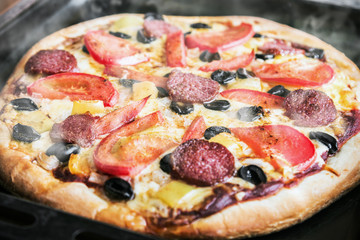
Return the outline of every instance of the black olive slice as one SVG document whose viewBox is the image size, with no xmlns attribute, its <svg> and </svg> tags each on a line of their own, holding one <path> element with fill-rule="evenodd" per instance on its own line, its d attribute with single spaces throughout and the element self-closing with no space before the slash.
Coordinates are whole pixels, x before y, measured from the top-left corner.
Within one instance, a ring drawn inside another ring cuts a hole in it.
<svg viewBox="0 0 360 240">
<path fill-rule="evenodd" d="M 126 181 L 120 178 L 110 178 L 105 182 L 104 187 L 104 191 L 107 197 L 112 200 L 116 200 L 120 201 L 125 200 L 130 200 L 134 198 L 134 193 L 132 188 L 130 184 Z"/>
<path fill-rule="evenodd" d="M 20 111 L 33 111 L 38 110 L 38 106 L 34 103 L 34 101 L 28 98 L 18 98 L 20 99 L 15 99 L 10 102 L 15 110 Z"/>
<path fill-rule="evenodd" d="M 130 39 L 131 37 L 130 35 L 120 32 L 114 32 L 110 31 L 109 33 L 114 36 L 124 39 Z"/>
<path fill-rule="evenodd" d="M 41 136 L 35 129 L 29 126 L 20 124 L 18 122 L 13 128 L 13 133 L 12 135 L 14 139 L 18 141 L 30 143 L 34 141 L 39 140 Z"/>
<path fill-rule="evenodd" d="M 122 86 L 129 88 L 130 88 L 136 83 L 140 82 L 140 81 L 132 79 L 120 79 L 119 82 Z"/>
<path fill-rule="evenodd" d="M 319 60 L 324 59 L 325 54 L 323 49 L 315 48 L 310 48 L 306 50 L 305 55 L 306 56 L 312 58 L 319 59 L 321 59 Z"/>
<path fill-rule="evenodd" d="M 167 77 L 168 78 L 171 72 L 168 73 L 163 76 L 163 77 Z"/>
<path fill-rule="evenodd" d="M 202 52 L 199 57 L 201 61 L 206 62 L 211 62 L 215 60 L 220 60 L 221 58 L 218 52 L 214 53 L 212 53 L 207 50 L 206 50 Z"/>
<path fill-rule="evenodd" d="M 194 105 L 190 103 L 184 103 L 172 101 L 170 105 L 170 109 L 176 113 L 181 115 L 185 115 L 189 114 L 194 111 Z"/>
<path fill-rule="evenodd" d="M 249 71 L 244 68 L 239 68 L 238 70 L 237 68 L 236 74 L 238 78 L 242 79 L 253 78 L 257 76 L 251 71 Z"/>
<path fill-rule="evenodd" d="M 245 180 L 254 184 L 254 185 L 258 185 L 267 182 L 267 178 L 265 174 L 261 168 L 255 165 L 249 165 L 247 166 L 243 166 L 239 169 L 237 173 L 238 177 L 239 177 Z"/>
<path fill-rule="evenodd" d="M 140 42 L 145 44 L 150 43 L 153 41 L 157 40 L 156 39 L 155 37 L 147 36 L 144 31 L 144 29 L 140 29 L 137 33 L 137 40 Z"/>
<path fill-rule="evenodd" d="M 255 55 L 255 59 L 260 59 L 265 60 L 272 59 L 276 56 L 273 54 L 266 54 L 256 53 Z"/>
<path fill-rule="evenodd" d="M 191 34 L 191 31 L 187 31 L 189 32 L 186 32 L 183 34 L 184 36 L 185 37 L 190 34 Z"/>
<path fill-rule="evenodd" d="M 265 38 L 266 36 L 259 33 L 255 33 L 253 37 L 254 38 Z"/>
<path fill-rule="evenodd" d="M 145 14 L 144 19 L 151 20 L 164 20 L 162 15 L 158 13 L 154 12 L 149 12 Z"/>
<path fill-rule="evenodd" d="M 228 128 L 221 126 L 213 126 L 208 128 L 207 128 L 204 133 L 204 138 L 208 140 L 217 135 L 223 132 L 231 133 L 231 132 Z"/>
<path fill-rule="evenodd" d="M 71 155 L 72 154 L 77 154 L 80 152 L 80 148 L 78 145 L 74 144 L 69 144 L 61 142 L 58 142 L 49 147 L 46 152 L 46 155 L 51 156 L 51 155 L 55 155 L 60 162 L 68 162 Z"/>
<path fill-rule="evenodd" d="M 225 85 L 234 80 L 235 80 L 236 76 L 236 74 L 232 72 L 228 71 L 225 71 L 220 69 L 215 71 L 211 74 L 211 79 L 218 82 L 219 83 L 223 85 Z"/>
<path fill-rule="evenodd" d="M 317 131 L 319 132 L 310 132 L 309 136 L 310 138 L 311 139 L 315 139 L 319 141 L 326 146 L 327 146 L 329 150 L 329 154 L 334 154 L 338 151 L 338 147 L 337 140 L 332 136 L 326 133 Z"/>
<path fill-rule="evenodd" d="M 230 108 L 230 102 L 226 100 L 214 100 L 214 101 L 206 103 L 203 104 L 205 108 L 217 111 L 225 111 Z"/>
<path fill-rule="evenodd" d="M 161 87 L 157 87 L 158 93 L 158 98 L 162 98 L 170 96 L 169 95 L 169 94 L 167 90 Z"/>
<path fill-rule="evenodd" d="M 166 173 L 170 173 L 172 169 L 171 163 L 170 159 L 171 161 L 171 153 L 168 154 L 161 158 L 160 163 L 160 169 Z"/>
<path fill-rule="evenodd" d="M 89 52 L 85 45 L 82 46 L 82 51 L 87 54 L 89 54 Z"/>
<path fill-rule="evenodd" d="M 198 29 L 208 29 L 212 27 L 205 23 L 197 22 L 199 23 L 194 23 L 190 25 L 191 28 Z"/>
<path fill-rule="evenodd" d="M 291 92 L 283 86 L 282 85 L 278 85 L 270 89 L 267 93 L 268 93 L 279 96 L 284 97 L 285 97 Z"/>
<path fill-rule="evenodd" d="M 237 113 L 238 119 L 241 121 L 248 122 L 252 122 L 257 120 L 261 118 L 264 114 L 263 108 L 260 106 L 251 106 L 249 107 L 244 107 L 239 109 Z"/>
</svg>

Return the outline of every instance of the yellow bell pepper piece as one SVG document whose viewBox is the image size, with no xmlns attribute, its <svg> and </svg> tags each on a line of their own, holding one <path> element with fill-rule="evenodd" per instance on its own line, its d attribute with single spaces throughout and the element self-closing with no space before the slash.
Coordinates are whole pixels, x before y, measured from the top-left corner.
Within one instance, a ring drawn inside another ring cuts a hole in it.
<svg viewBox="0 0 360 240">
<path fill-rule="evenodd" d="M 82 114 L 88 112 L 92 114 L 103 113 L 104 113 L 105 109 L 102 101 L 94 100 L 81 100 L 79 101 L 75 101 L 73 102 L 72 115 L 77 114 Z"/>
</svg>

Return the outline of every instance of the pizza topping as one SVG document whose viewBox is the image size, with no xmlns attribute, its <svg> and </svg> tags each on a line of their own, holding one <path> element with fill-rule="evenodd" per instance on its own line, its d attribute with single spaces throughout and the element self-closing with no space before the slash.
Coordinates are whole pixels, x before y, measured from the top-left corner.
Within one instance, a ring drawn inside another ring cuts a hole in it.
<svg viewBox="0 0 360 240">
<path fill-rule="evenodd" d="M 167 90 L 161 87 L 157 87 L 158 93 L 158 98 L 170 97 L 169 96 L 169 94 Z"/>
<path fill-rule="evenodd" d="M 28 98 L 18 98 L 20 99 L 15 99 L 10 102 L 14 109 L 18 111 L 33 111 L 38 110 L 38 106 L 34 103 L 34 101 Z"/>
<path fill-rule="evenodd" d="M 255 59 L 260 59 L 265 61 L 270 59 L 274 59 L 275 57 L 275 55 L 273 54 L 268 54 L 256 53 L 255 55 Z"/>
<path fill-rule="evenodd" d="M 82 73 L 63 73 L 49 76 L 45 78 L 40 79 L 31 84 L 27 89 L 29 95 L 35 97 L 40 98 L 59 99 L 70 98 L 71 101 L 78 100 L 100 100 L 104 102 L 104 106 L 113 106 L 118 100 L 119 94 L 113 86 L 110 81 L 98 76 Z"/>
<path fill-rule="evenodd" d="M 293 42 L 291 44 L 292 47 L 305 50 L 305 56 L 310 57 L 308 58 L 313 58 L 318 59 L 322 61 L 326 61 L 325 54 L 324 50 L 322 49 L 310 47 L 306 45 L 301 44 Z"/>
<path fill-rule="evenodd" d="M 211 79 L 219 83 L 220 84 L 225 85 L 235 80 L 236 76 L 236 74 L 232 72 L 228 71 L 225 71 L 221 69 L 214 71 L 211 75 Z"/>
<path fill-rule="evenodd" d="M 131 37 L 130 35 L 120 32 L 114 32 L 110 31 L 109 33 L 114 36 L 124 39 L 130 39 Z"/>
<path fill-rule="evenodd" d="M 204 62 L 211 62 L 216 60 L 220 60 L 221 58 L 219 53 L 218 52 L 212 53 L 207 50 L 203 51 L 199 56 L 199 59 Z"/>
<path fill-rule="evenodd" d="M 203 104 L 205 108 L 217 111 L 225 111 L 229 109 L 230 107 L 231 106 L 229 101 L 225 100 L 216 100 L 206 103 Z"/>
<path fill-rule="evenodd" d="M 159 38 L 163 35 L 170 35 L 177 32 L 181 31 L 180 30 L 179 28 L 166 22 L 162 20 L 152 19 L 146 19 L 144 22 L 144 29 L 147 35 L 147 36 Z M 182 32 L 181 35 L 181 37 L 183 37 Z"/>
<path fill-rule="evenodd" d="M 336 119 L 337 115 L 337 111 L 333 102 L 331 98 L 330 98 L 323 92 L 311 89 L 309 90 L 298 89 L 290 93 L 285 99 L 283 105 L 286 111 L 285 115 L 291 119 L 294 120 L 294 124 L 298 126 L 314 127 L 319 126 L 324 126 L 332 122 Z"/>
<path fill-rule="evenodd" d="M 128 105 L 126 106 L 113 111 L 100 118 L 99 120 L 95 122 L 92 128 L 94 128 L 97 135 L 98 136 L 106 134 L 134 120 L 135 118 L 144 107 L 147 102 L 149 98 L 150 97 L 146 97 L 146 98 Z"/>
<path fill-rule="evenodd" d="M 239 170 L 238 169 L 237 176 L 255 185 L 263 184 L 267 182 L 267 178 L 265 174 L 261 168 L 255 165 L 250 165 L 246 166 L 242 166 Z"/>
<path fill-rule="evenodd" d="M 255 121 L 263 117 L 264 115 L 264 111 L 262 107 L 260 106 L 251 106 L 249 107 L 244 107 L 239 109 L 237 113 L 237 116 L 240 121 L 251 122 Z"/>
<path fill-rule="evenodd" d="M 23 142 L 30 143 L 34 141 L 39 140 L 41 136 L 35 129 L 30 126 L 24 125 L 18 123 L 13 127 L 13 131 L 12 136 L 14 140 Z"/>
<path fill-rule="evenodd" d="M 338 144 L 336 139 L 332 136 L 324 132 L 310 132 L 309 136 L 311 140 L 312 139 L 315 139 L 319 141 L 323 144 L 329 149 L 328 152 L 330 155 L 335 154 L 338 150 Z"/>
<path fill-rule="evenodd" d="M 256 32 L 253 37 L 254 38 L 266 38 L 266 36 Z"/>
<path fill-rule="evenodd" d="M 309 138 L 294 128 L 284 125 L 266 125 L 264 126 L 259 126 L 247 128 L 232 128 L 231 132 L 242 141 L 246 143 L 254 152 L 257 155 L 267 160 L 277 169 L 284 167 L 293 167 L 298 172 L 302 172 L 311 166 L 314 162 L 316 158 L 316 154 L 315 147 Z"/>
<path fill-rule="evenodd" d="M 215 98 L 219 91 L 220 85 L 215 81 L 195 75 L 191 73 L 183 73 L 177 70 L 173 70 L 171 73 L 167 82 L 167 87 L 169 91 L 170 98 L 174 101 L 189 103 L 201 103 L 210 101 Z"/>
<path fill-rule="evenodd" d="M 237 77 L 241 79 L 253 78 L 256 77 L 254 73 L 251 71 L 249 71 L 244 68 L 239 68 L 236 72 Z"/>
<path fill-rule="evenodd" d="M 174 112 L 181 115 L 186 115 L 192 113 L 194 110 L 194 105 L 190 103 L 185 103 L 172 101 L 170 105 L 170 109 Z"/>
<path fill-rule="evenodd" d="M 201 116 L 197 116 L 192 122 L 184 134 L 182 140 L 182 142 L 185 142 L 191 139 L 197 138 L 196 139 L 202 138 L 206 129 L 206 124 L 204 118 Z"/>
<path fill-rule="evenodd" d="M 237 26 L 231 27 L 223 31 L 217 31 L 207 32 L 196 34 L 186 35 L 186 45 L 190 48 L 194 48 L 198 47 L 201 50 L 207 50 L 213 53 L 220 51 L 223 51 L 228 49 L 242 44 L 249 40 L 254 34 L 253 28 L 251 24 L 243 23 Z"/>
<path fill-rule="evenodd" d="M 310 63 L 306 61 L 297 60 L 293 60 L 278 64 L 263 64 L 258 66 L 254 66 L 253 70 L 257 77 L 264 81 L 272 82 L 276 83 L 280 83 L 295 86 L 312 87 L 320 86 L 327 83 L 332 79 L 334 75 L 334 71 L 328 64 L 321 62 L 316 62 Z"/>
<path fill-rule="evenodd" d="M 252 61 L 254 58 L 254 51 L 253 51 L 249 54 L 244 54 L 230 59 L 224 60 L 214 61 L 203 66 L 199 68 L 202 71 L 213 71 L 219 69 L 225 70 L 227 71 L 245 67 L 249 65 Z"/>
<path fill-rule="evenodd" d="M 96 100 L 82 100 L 80 101 L 74 101 L 73 103 L 73 107 L 71 113 L 71 115 L 79 114 L 83 114 L 88 112 L 91 114 L 95 114 L 104 113 L 105 111 L 102 101 Z"/>
<path fill-rule="evenodd" d="M 90 31 L 85 34 L 84 39 L 85 44 L 87 49 L 92 57 L 98 62 L 105 65 L 111 64 L 124 65 L 135 65 L 142 62 L 148 61 L 148 59 L 144 54 L 140 54 L 140 50 L 135 47 L 128 41 L 121 38 L 116 37 L 106 32 L 101 30 L 95 31 Z"/>
<path fill-rule="evenodd" d="M 82 147 L 88 148 L 92 146 L 96 138 L 97 134 L 96 130 L 95 125 L 99 118 L 100 117 L 93 117 L 91 114 L 87 113 L 83 114 L 72 115 L 65 119 L 63 122 L 54 124 L 50 132 L 50 136 L 53 142 L 58 142 L 75 143 Z"/>
<path fill-rule="evenodd" d="M 171 176 L 176 179 L 180 179 L 190 184 L 194 184 L 200 186 L 211 186 L 225 181 L 234 174 L 234 158 L 227 148 L 218 143 L 210 142 L 204 140 L 192 139 L 179 145 L 171 155 L 171 163 L 172 167 Z"/>
<path fill-rule="evenodd" d="M 137 81 L 148 81 L 152 82 L 158 87 L 166 88 L 167 85 L 166 85 L 168 78 L 166 77 L 157 76 L 146 74 L 142 72 L 132 70 L 119 66 L 113 65 L 109 65 L 105 67 L 104 73 L 111 76 L 118 77 L 122 79 L 129 79 L 127 80 L 119 80 L 122 85 L 122 81 L 127 82 L 127 87 L 131 85 L 131 86 Z"/>
<path fill-rule="evenodd" d="M 228 99 L 234 100 L 245 103 L 253 105 L 259 105 L 265 108 L 281 108 L 284 100 L 284 98 L 282 97 L 267 93 L 254 90 L 246 89 L 229 89 L 231 90 L 226 90 L 220 93 L 221 96 Z"/>
<path fill-rule="evenodd" d="M 82 46 L 82 51 L 87 54 L 90 54 L 85 45 Z"/>
<path fill-rule="evenodd" d="M 199 22 L 198 23 L 194 23 L 190 25 L 191 28 L 198 29 L 209 29 L 211 28 L 208 24 Z"/>
<path fill-rule="evenodd" d="M 161 159 L 159 165 L 160 163 L 160 168 L 163 172 L 168 173 L 170 173 L 172 168 L 171 163 L 171 153 L 170 153 L 168 154 L 167 154 L 163 157 Z"/>
<path fill-rule="evenodd" d="M 149 36 L 146 34 L 145 33 L 144 29 L 140 29 L 139 31 L 138 29 L 137 36 L 137 41 L 141 42 L 142 43 L 147 44 L 152 42 L 156 40 L 156 38 L 154 37 Z"/>
<path fill-rule="evenodd" d="M 168 34 L 165 46 L 166 56 L 167 66 L 172 67 L 185 67 L 186 65 L 186 49 L 184 41 L 184 37 L 182 33 L 183 32 L 179 30 L 179 31 Z"/>
<path fill-rule="evenodd" d="M 111 178 L 104 182 L 104 191 L 107 197 L 112 200 L 120 201 L 125 200 L 129 200 L 133 199 L 135 195 L 131 186 L 129 183 L 121 178 Z"/>
<path fill-rule="evenodd" d="M 32 73 L 36 74 L 40 73 L 47 74 L 54 74 L 59 73 L 70 72 L 74 70 L 77 66 L 77 62 L 75 57 L 70 53 L 64 50 L 40 50 L 27 61 L 25 65 L 25 73 Z"/>
<path fill-rule="evenodd" d="M 268 93 L 279 96 L 284 97 L 285 97 L 291 92 L 283 86 L 281 85 L 277 85 L 270 89 L 267 93 Z"/>
<path fill-rule="evenodd" d="M 227 128 L 223 126 L 213 126 L 208 128 L 207 128 L 204 133 L 204 138 L 208 140 L 217 135 L 224 132 L 231 133 L 230 129 Z"/>
<path fill-rule="evenodd" d="M 266 54 L 284 55 L 297 54 L 303 54 L 306 52 L 302 49 L 295 48 L 290 45 L 286 43 L 286 41 L 280 39 L 276 39 L 273 41 L 269 41 L 264 44 L 264 45 L 259 47 L 258 49 Z"/>
<path fill-rule="evenodd" d="M 360 110 L 356 109 L 354 110 L 349 111 L 351 112 L 345 112 L 343 115 L 344 120 L 345 118 L 346 124 L 346 129 L 344 133 L 342 135 L 338 136 L 338 147 L 341 148 L 350 138 L 354 136 L 358 133 L 360 132 Z"/>
<path fill-rule="evenodd" d="M 71 155 L 80 153 L 80 148 L 78 145 L 74 144 L 69 144 L 62 142 L 58 142 L 49 147 L 45 152 L 47 156 L 55 156 L 59 161 L 63 163 L 68 162 Z"/>
<path fill-rule="evenodd" d="M 163 117 L 159 111 L 136 120 L 123 126 L 112 132 L 102 140 L 95 150 L 93 155 L 95 166 L 101 171 L 113 175 L 125 175 L 134 176 L 142 170 L 154 160 L 174 144 L 173 140 L 162 138 L 152 138 L 149 136 L 144 135 L 144 139 L 139 138 L 129 142 L 124 152 L 118 151 L 121 157 L 117 157 L 112 152 L 115 145 L 121 137 L 128 137 L 134 134 L 145 130 L 163 121 Z"/>
</svg>

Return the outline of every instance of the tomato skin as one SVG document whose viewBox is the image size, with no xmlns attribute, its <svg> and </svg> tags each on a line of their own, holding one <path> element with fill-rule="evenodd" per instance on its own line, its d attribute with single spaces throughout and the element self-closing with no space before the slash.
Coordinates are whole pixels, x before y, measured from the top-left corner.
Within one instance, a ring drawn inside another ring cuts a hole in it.
<svg viewBox="0 0 360 240">
<path fill-rule="evenodd" d="M 107 114 L 99 119 L 95 125 L 97 136 L 101 135 L 106 134 L 120 127 L 129 122 L 133 121 L 138 114 L 143 108 L 147 102 L 150 96 L 149 96 L 139 101 L 131 104 L 116 110 Z"/>
<path fill-rule="evenodd" d="M 270 159 L 270 163 L 277 169 L 286 166 L 294 167 L 300 172 L 305 170 L 313 164 L 316 158 L 316 154 L 315 147 L 309 138 L 300 132 L 293 128 L 285 125 L 264 125 L 266 126 L 261 126 L 246 128 L 232 128 L 231 131 L 234 135 L 249 146 L 253 150 L 255 154 L 263 158 Z"/>
<path fill-rule="evenodd" d="M 213 61 L 199 68 L 199 70 L 207 72 L 216 70 L 221 69 L 225 71 L 229 71 L 238 69 L 239 68 L 243 68 L 247 66 L 251 63 L 255 56 L 254 49 L 250 54 L 246 54 L 234 57 L 234 58 L 226 60 L 223 60 Z"/>
<path fill-rule="evenodd" d="M 101 171 L 108 174 L 115 175 L 119 176 L 124 175 L 134 176 L 135 175 L 149 164 L 151 162 L 144 162 L 131 160 L 127 160 L 123 161 L 115 157 L 111 152 L 112 149 L 121 137 L 125 137 L 130 136 L 135 133 L 143 131 L 160 123 L 164 120 L 162 115 L 160 111 L 158 111 L 138 119 L 121 127 L 116 130 L 112 132 L 106 137 L 102 140 L 95 150 L 93 156 L 96 168 Z"/>
<path fill-rule="evenodd" d="M 187 35 L 185 41 L 188 48 L 194 48 L 198 47 L 201 50 L 207 50 L 213 53 L 220 51 L 223 51 L 242 44 L 249 40 L 255 33 L 253 29 L 251 24 L 241 23 L 240 25 L 231 27 L 223 31 L 212 32 L 208 32 L 197 34 L 191 35 L 193 34 Z"/>
<path fill-rule="evenodd" d="M 264 81 L 282 84 L 294 86 L 309 87 L 315 87 L 320 86 L 327 83 L 331 81 L 334 75 L 334 70 L 327 64 L 320 61 L 314 64 L 309 64 L 303 61 L 299 60 L 292 61 L 278 64 L 265 64 L 253 67 L 253 71 L 257 77 Z"/>
<path fill-rule="evenodd" d="M 229 89 L 231 90 L 226 90 L 220 93 L 221 96 L 228 99 L 234 100 L 245 103 L 253 105 L 259 105 L 266 108 L 281 108 L 284 100 L 284 98 L 279 96 L 263 92 L 247 89 Z"/>
<path fill-rule="evenodd" d="M 185 142 L 191 139 L 195 139 L 193 138 L 199 139 L 203 137 L 206 129 L 206 125 L 203 117 L 201 116 L 199 116 L 195 118 L 190 125 L 183 136 L 182 141 L 183 142 Z"/>
<path fill-rule="evenodd" d="M 128 41 L 118 37 L 112 35 L 101 30 L 95 31 L 90 31 L 85 34 L 84 39 L 85 45 L 89 52 L 92 57 L 98 62 L 105 65 L 109 64 L 124 65 L 135 65 L 139 63 L 144 62 L 150 60 L 145 55 L 140 53 L 140 50 L 135 47 Z"/>
<path fill-rule="evenodd" d="M 166 46 L 165 44 L 166 55 L 167 65 L 171 67 L 185 67 L 186 65 L 186 52 L 184 38 L 182 31 L 177 31 L 177 32 L 167 35 Z"/>
<path fill-rule="evenodd" d="M 103 101 L 104 106 L 108 106 L 112 107 L 118 100 L 119 94 L 110 81 L 98 76 L 82 73 L 61 73 L 59 74 L 55 74 L 38 80 L 33 83 L 27 88 L 28 94 L 34 97 L 53 99 L 63 99 L 68 98 L 72 101 L 79 100 L 99 100 Z"/>
</svg>

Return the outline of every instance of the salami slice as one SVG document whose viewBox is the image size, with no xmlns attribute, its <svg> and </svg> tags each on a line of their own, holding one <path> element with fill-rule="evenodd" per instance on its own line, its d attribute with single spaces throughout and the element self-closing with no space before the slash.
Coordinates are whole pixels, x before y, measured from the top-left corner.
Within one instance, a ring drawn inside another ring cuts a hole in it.
<svg viewBox="0 0 360 240">
<path fill-rule="evenodd" d="M 194 184 L 200 186 L 210 186 L 218 183 L 223 182 L 233 175 L 235 169 L 234 164 L 234 157 L 227 148 L 220 144 L 215 142 L 209 142 L 205 140 L 191 139 L 179 145 L 171 155 L 171 165 L 172 167 L 171 176 L 176 179 L 180 179 L 190 184 Z"/>
<path fill-rule="evenodd" d="M 74 70 L 77 66 L 77 60 L 72 54 L 67 51 L 63 50 L 41 50 L 31 57 L 29 59 L 25 65 L 25 72 L 28 73 L 38 74 L 39 73 L 50 74 L 48 75 L 59 73 L 70 72 Z"/>
<path fill-rule="evenodd" d="M 326 125 L 332 122 L 336 119 L 337 111 L 333 102 L 326 94 L 320 91 L 314 90 L 307 90 L 299 89 L 290 93 L 285 99 L 283 105 L 286 111 L 285 115 L 294 120 L 294 124 L 298 126 L 313 127 Z"/>
<path fill-rule="evenodd" d="M 181 102 L 190 103 L 201 103 L 210 101 L 215 98 L 219 91 L 220 86 L 218 82 L 189 73 L 183 73 L 177 70 L 173 70 L 169 76 L 169 80 L 167 82 L 167 87 L 169 90 L 169 94 L 172 100 Z"/>
<path fill-rule="evenodd" d="M 158 37 L 160 37 L 165 34 L 169 34 L 174 33 L 180 31 L 180 29 L 162 20 L 148 20 L 148 19 L 144 21 L 144 28 L 146 32 L 149 36 Z"/>
</svg>

